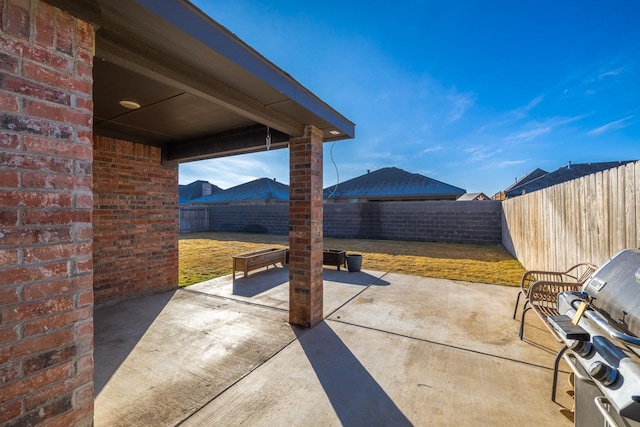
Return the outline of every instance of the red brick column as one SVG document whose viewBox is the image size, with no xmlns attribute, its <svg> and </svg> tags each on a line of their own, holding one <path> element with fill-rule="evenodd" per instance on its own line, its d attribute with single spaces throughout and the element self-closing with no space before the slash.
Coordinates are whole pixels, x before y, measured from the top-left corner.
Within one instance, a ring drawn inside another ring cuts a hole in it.
<svg viewBox="0 0 640 427">
<path fill-rule="evenodd" d="M 290 280 L 290 288 L 289 293 L 290 301 L 289 320 L 291 324 L 306 327 L 313 327 L 323 319 L 323 268 L 322 264 L 323 240 L 323 141 L 322 132 L 313 126 L 307 126 L 303 137 L 290 139 L 290 201 L 289 236 L 290 254 L 289 258 Z"/>
<path fill-rule="evenodd" d="M 38 0 L 0 0 L 0 425 L 91 425 L 93 413 L 93 390 L 92 193 L 92 52 L 94 32 L 91 25 Z"/>
</svg>

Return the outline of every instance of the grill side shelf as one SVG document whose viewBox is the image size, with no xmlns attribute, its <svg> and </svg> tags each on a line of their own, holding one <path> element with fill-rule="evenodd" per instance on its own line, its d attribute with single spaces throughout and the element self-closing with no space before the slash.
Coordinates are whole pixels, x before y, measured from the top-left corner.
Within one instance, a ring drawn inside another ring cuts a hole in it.
<svg viewBox="0 0 640 427">
<path fill-rule="evenodd" d="M 559 315 L 557 316 L 548 316 L 548 320 L 549 322 L 563 339 L 567 340 L 590 341 L 590 333 L 578 325 L 574 325 L 571 318 L 566 315 Z"/>
</svg>

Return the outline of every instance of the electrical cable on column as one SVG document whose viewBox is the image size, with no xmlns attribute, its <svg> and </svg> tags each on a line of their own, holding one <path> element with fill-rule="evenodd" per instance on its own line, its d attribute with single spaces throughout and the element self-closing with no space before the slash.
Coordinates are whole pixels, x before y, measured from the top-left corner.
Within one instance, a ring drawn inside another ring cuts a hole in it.
<svg viewBox="0 0 640 427">
<path fill-rule="evenodd" d="M 336 163 L 333 156 L 333 149 L 337 141 L 335 142 L 333 142 L 333 143 L 330 150 L 330 155 L 331 159 L 336 171 L 336 174 L 337 178 L 335 186 L 331 194 L 327 197 L 328 199 L 332 197 L 335 193 L 337 190 L 339 183 L 340 180 L 339 175 L 339 171 Z"/>
</svg>

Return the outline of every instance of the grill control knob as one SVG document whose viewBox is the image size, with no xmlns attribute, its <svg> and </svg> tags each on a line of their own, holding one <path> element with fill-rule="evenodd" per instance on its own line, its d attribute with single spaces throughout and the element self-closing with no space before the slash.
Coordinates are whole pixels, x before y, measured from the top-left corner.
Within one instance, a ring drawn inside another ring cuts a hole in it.
<svg viewBox="0 0 640 427">
<path fill-rule="evenodd" d="M 568 347 L 574 352 L 578 355 L 582 357 L 587 357 L 592 351 L 593 347 L 590 341 L 582 341 L 576 340 Z"/>
<path fill-rule="evenodd" d="M 589 371 L 590 375 L 595 379 L 601 382 L 603 385 L 608 386 L 614 383 L 617 378 L 618 372 L 616 368 L 610 366 L 605 363 L 600 361 L 597 361 L 590 365 Z"/>
</svg>

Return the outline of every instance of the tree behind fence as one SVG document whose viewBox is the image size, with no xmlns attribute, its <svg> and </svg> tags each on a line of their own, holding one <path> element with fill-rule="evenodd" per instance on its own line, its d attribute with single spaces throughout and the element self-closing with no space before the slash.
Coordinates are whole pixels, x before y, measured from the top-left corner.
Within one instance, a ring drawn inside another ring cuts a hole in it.
<svg viewBox="0 0 640 427">
<path fill-rule="evenodd" d="M 640 161 L 594 174 L 528 194 L 508 199 L 503 202 L 503 245 L 528 269 L 560 270 L 585 261 L 600 265 L 619 250 L 640 247 Z"/>
</svg>

